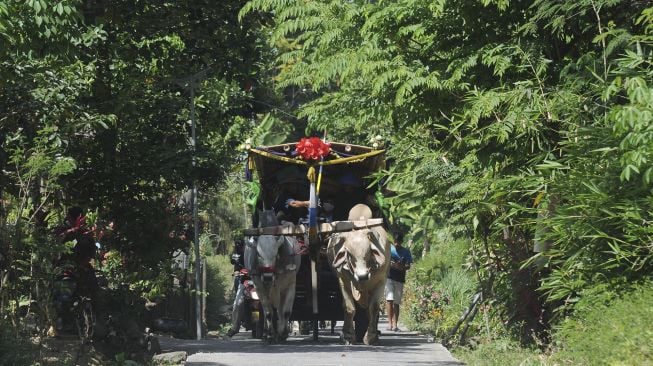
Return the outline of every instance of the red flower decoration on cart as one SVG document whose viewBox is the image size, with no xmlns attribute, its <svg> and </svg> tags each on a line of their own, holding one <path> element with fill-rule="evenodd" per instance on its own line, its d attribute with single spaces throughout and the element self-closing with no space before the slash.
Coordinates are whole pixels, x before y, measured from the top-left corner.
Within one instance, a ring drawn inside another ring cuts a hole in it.
<svg viewBox="0 0 653 366">
<path fill-rule="evenodd" d="M 330 152 L 330 144 L 324 142 L 318 137 L 312 137 L 308 138 L 302 138 L 296 146 L 296 151 L 299 156 L 304 160 L 318 160 L 327 156 Z"/>
</svg>

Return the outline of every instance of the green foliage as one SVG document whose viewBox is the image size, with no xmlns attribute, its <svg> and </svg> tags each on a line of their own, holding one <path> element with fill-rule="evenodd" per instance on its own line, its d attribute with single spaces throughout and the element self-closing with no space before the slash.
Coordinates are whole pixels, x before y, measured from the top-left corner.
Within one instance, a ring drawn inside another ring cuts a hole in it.
<svg viewBox="0 0 653 366">
<path fill-rule="evenodd" d="M 253 146 L 267 146 L 280 144 L 287 141 L 292 131 L 292 126 L 286 123 L 282 120 L 270 114 L 266 114 L 260 121 L 260 122 L 252 132 L 251 140 Z"/>
<path fill-rule="evenodd" d="M 391 196 L 383 200 L 392 221 L 407 225 L 420 248 L 437 239 L 436 227 L 446 227 L 451 238 L 465 238 L 463 249 L 455 244 L 452 262 L 438 262 L 428 256 L 414 276 L 429 280 L 455 304 L 467 304 L 471 280 L 460 266 L 466 261 L 491 301 L 491 313 L 524 341 L 537 342 L 552 324 L 551 313 L 563 319 L 592 287 L 641 279 L 651 275 L 653 123 L 652 63 L 653 9 L 644 1 L 603 0 L 557 1 L 454 0 L 306 1 L 297 0 L 207 1 L 111 1 L 100 7 L 81 0 L 54 3 L 32 0 L 0 2 L 0 190 L 4 197 L 0 212 L 0 257 L 18 274 L 37 273 L 40 283 L 24 279 L 2 288 L 2 313 L 47 284 L 48 262 L 55 254 L 43 248 L 48 229 L 57 224 L 65 208 L 79 203 L 116 227 L 115 234 L 102 243 L 132 260 L 128 270 L 147 268 L 143 277 L 135 279 L 140 293 L 160 293 L 158 277 L 166 274 L 164 262 L 174 250 L 188 246 L 189 211 L 172 201 L 195 180 L 206 197 L 207 242 L 222 249 L 247 222 L 240 207 L 248 193 L 237 190 L 238 180 L 230 178 L 234 160 L 243 160 L 237 148 L 249 136 L 253 143 L 275 143 L 295 136 L 297 127 L 328 132 L 330 138 L 364 144 L 377 134 L 383 137 L 391 164 L 378 178 Z M 197 146 L 188 144 L 192 118 L 197 122 Z M 438 242 L 432 246 L 442 259 L 451 255 Z M 191 94 L 188 75 L 201 74 Z M 208 187 L 227 181 L 226 188 L 212 193 Z M 210 198 L 213 193 L 241 199 Z"/>
<path fill-rule="evenodd" d="M 125 297 L 155 299 L 168 293 L 171 282 L 170 257 L 175 250 L 188 247 L 191 229 L 188 207 L 179 206 L 177 198 L 195 181 L 202 193 L 223 180 L 233 165 L 232 159 L 241 154 L 236 148 L 257 124 L 256 116 L 269 113 L 270 100 L 277 97 L 261 77 L 268 68 L 262 57 L 269 49 L 249 24 L 236 22 L 241 1 L 193 1 L 97 2 L 82 0 L 52 2 L 34 0 L 0 2 L 0 169 L 0 279 L 0 317 L 17 322 L 19 304 L 34 300 L 41 304 L 39 330 L 42 336 L 53 321 L 49 300 L 55 262 L 67 248 L 52 237 L 51 230 L 62 223 L 65 210 L 72 206 L 81 206 L 101 227 L 113 223 L 112 235 L 96 239 L 113 255 L 103 267 L 112 288 L 126 289 Z M 190 146 L 191 119 L 196 119 L 197 145 Z M 202 71 L 191 94 L 188 77 Z"/>
<path fill-rule="evenodd" d="M 233 249 L 233 244 L 236 239 L 242 237 L 242 230 L 251 225 L 245 201 L 247 192 L 245 190 L 241 171 L 237 176 L 235 172 L 226 178 L 224 184 L 220 187 L 211 190 L 204 201 L 207 215 L 208 223 L 206 230 L 205 238 L 212 254 L 229 254 Z"/>
<path fill-rule="evenodd" d="M 407 323 L 412 329 L 433 334 L 439 338 L 445 335 L 447 331 L 453 324 L 445 324 L 445 310 L 450 301 L 444 291 L 437 289 L 431 284 L 415 283 L 410 283 L 406 289 L 406 293 L 404 310 L 409 318 Z"/>
<path fill-rule="evenodd" d="M 467 256 L 466 250 L 467 244 L 463 239 L 451 242 L 444 241 L 434 243 L 431 252 L 415 264 L 410 270 L 405 288 L 405 299 L 402 306 L 402 318 L 411 328 L 432 334 L 440 340 L 452 329 L 459 317 L 467 306 L 478 285 L 470 272 L 463 269 Z"/>
<path fill-rule="evenodd" d="M 653 300 L 653 293 L 650 282 L 645 282 L 633 287 L 630 291 L 620 294 L 612 288 L 597 289 L 589 293 L 583 293 L 583 297 L 576 307 L 578 311 L 571 317 L 562 322 L 556 333 L 559 350 L 553 354 L 552 360 L 564 363 L 603 365 L 623 364 L 628 365 L 643 365 L 653 363 L 653 350 L 651 346 L 653 336 L 650 331 L 653 320 L 653 310 L 650 305 Z"/>
<path fill-rule="evenodd" d="M 549 0 L 519 2 L 462 0 L 438 2 L 420 0 L 350 1 L 301 1 L 250 0 L 240 12 L 241 19 L 266 18 L 263 28 L 270 32 L 269 42 L 279 50 L 277 61 L 280 88 L 303 88 L 314 94 L 298 107 L 298 114 L 308 120 L 309 128 L 327 129 L 334 138 L 363 143 L 374 135 L 386 136 L 392 163 L 384 175 L 387 188 L 396 195 L 386 200 L 392 219 L 412 226 L 413 234 L 424 235 L 424 227 L 446 225 L 456 237 L 472 238 L 469 251 L 482 288 L 495 300 L 496 314 L 524 341 L 535 342 L 547 333 L 552 313 L 564 314 L 583 290 L 615 278 L 634 279 L 651 274 L 651 98 L 652 11 L 647 3 L 615 0 L 562 2 Z M 535 244 L 546 250 L 538 255 L 533 251 Z"/>
<path fill-rule="evenodd" d="M 83 15 L 81 7 L 84 1 L 78 0 L 64 1 L 56 3 L 48 2 L 43 0 L 15 1 L 4 1 L 0 6 L 0 39 L 2 46 L 0 52 L 0 57 L 29 55 L 38 57 L 53 52 L 65 55 L 71 52 L 77 47 L 90 47 L 106 35 L 101 26 L 85 25 L 82 21 Z M 36 55 L 31 53 L 36 50 Z"/>
<path fill-rule="evenodd" d="M 37 347 L 23 337 L 17 337 L 17 329 L 5 320 L 0 322 L 0 364 L 5 365 L 25 365 L 32 364 L 36 361 L 35 356 L 38 352 Z"/>
<path fill-rule="evenodd" d="M 164 297 L 170 288 L 170 280 L 173 274 L 171 260 L 163 260 L 154 266 L 144 266 L 141 261 L 122 255 L 116 250 L 111 250 L 105 253 L 104 258 L 101 263 L 96 264 L 96 270 L 106 278 L 108 283 L 108 288 L 112 290 L 127 290 L 130 292 L 129 296 L 147 300 L 154 300 Z"/>
<path fill-rule="evenodd" d="M 648 59 L 652 55 L 639 46 L 632 50 L 628 50 L 625 55 L 617 60 L 619 66 L 614 73 L 615 77 L 607 87 L 604 96 L 606 100 L 614 100 L 616 105 L 610 110 L 609 120 L 613 125 L 613 132 L 617 138 L 621 139 L 619 145 L 620 161 L 623 168 L 620 176 L 621 180 L 628 181 L 635 175 L 641 175 L 644 183 L 649 184 L 653 182 L 653 165 L 651 167 L 653 139 L 653 87 L 648 85 L 653 77 L 653 65 Z"/>
<path fill-rule="evenodd" d="M 211 329 L 215 329 L 226 322 L 229 318 L 225 316 L 224 311 L 226 308 L 230 315 L 231 309 L 231 301 L 233 301 L 232 291 L 233 285 L 233 266 L 230 262 L 228 256 L 220 255 L 214 255 L 206 258 L 208 272 L 207 273 L 207 326 Z"/>
</svg>

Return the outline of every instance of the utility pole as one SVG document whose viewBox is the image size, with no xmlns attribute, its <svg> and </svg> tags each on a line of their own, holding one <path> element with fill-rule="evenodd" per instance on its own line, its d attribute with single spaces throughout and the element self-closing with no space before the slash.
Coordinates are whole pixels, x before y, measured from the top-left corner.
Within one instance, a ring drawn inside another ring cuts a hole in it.
<svg viewBox="0 0 653 366">
<path fill-rule="evenodd" d="M 201 265 L 199 241 L 199 227 L 197 197 L 198 192 L 196 179 L 193 175 L 191 201 L 194 231 L 195 274 L 195 283 L 196 299 L 195 304 L 196 326 L 196 340 L 202 340 L 202 321 L 201 304 L 202 300 L 201 287 Z M 192 159 L 192 172 L 195 173 L 196 163 L 196 148 L 197 144 L 196 135 L 196 124 L 194 98 L 195 94 L 195 90 L 199 85 L 199 83 L 206 75 L 211 68 L 208 68 L 188 77 L 176 80 L 175 83 L 185 89 L 189 90 L 190 96 L 191 139 Z"/>
</svg>

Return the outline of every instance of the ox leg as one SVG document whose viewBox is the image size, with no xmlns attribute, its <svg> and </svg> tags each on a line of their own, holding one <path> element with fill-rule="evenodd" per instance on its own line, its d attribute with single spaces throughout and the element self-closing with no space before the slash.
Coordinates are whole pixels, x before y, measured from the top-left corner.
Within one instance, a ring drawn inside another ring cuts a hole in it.
<svg viewBox="0 0 653 366">
<path fill-rule="evenodd" d="M 288 319 L 290 318 L 291 313 L 288 311 L 282 311 L 281 314 L 280 321 L 279 319 L 280 329 L 279 336 L 281 340 L 286 340 L 288 337 L 290 332 Z"/>
<path fill-rule="evenodd" d="M 271 309 L 269 321 L 269 336 L 271 337 L 270 342 L 273 343 L 277 343 L 279 339 L 280 328 L 279 323 L 281 317 L 279 312 L 281 304 L 280 301 L 280 290 L 276 281 L 273 285 L 270 290 L 270 309 Z"/>
<path fill-rule="evenodd" d="M 263 317 L 260 321 L 264 321 L 263 333 L 261 337 L 262 340 L 269 340 L 270 334 L 270 327 L 271 311 L 268 307 L 268 306 L 264 305 L 261 303 L 263 310 Z"/>
<path fill-rule="evenodd" d="M 265 317 L 266 331 L 267 339 L 268 343 L 274 343 L 278 342 L 278 327 L 277 329 L 278 312 L 276 308 L 272 306 L 267 307 L 269 308 L 264 307 Z"/>
<path fill-rule="evenodd" d="M 273 330 L 273 342 L 275 343 L 279 342 L 280 334 L 281 330 L 280 325 L 280 320 L 281 316 L 280 315 L 279 308 L 274 308 L 273 306 L 273 316 L 272 321 L 274 329 Z"/>
<path fill-rule="evenodd" d="M 378 326 L 379 315 L 380 311 L 381 301 L 384 291 L 384 287 L 380 286 L 373 294 L 371 297 L 371 300 L 368 307 L 368 314 L 369 320 L 368 329 L 364 339 L 364 343 L 368 345 L 374 345 L 378 344 L 379 339 Z"/>
<path fill-rule="evenodd" d="M 364 344 L 369 345 L 376 345 L 379 339 L 378 332 L 378 318 L 380 307 L 379 302 L 373 301 L 375 302 L 370 303 L 367 310 L 368 319 L 369 321 L 367 331 L 364 338 Z"/>
<path fill-rule="evenodd" d="M 255 287 L 256 285 L 258 296 L 259 294 L 261 304 L 263 308 L 265 325 L 264 338 L 268 338 L 266 339 L 271 342 L 274 336 L 273 321 L 273 315 L 274 311 L 271 300 L 269 294 L 269 289 L 267 292 L 264 283 L 255 281 Z"/>
<path fill-rule="evenodd" d="M 355 302 L 352 295 L 346 291 L 342 290 L 343 299 L 344 317 L 344 321 L 342 335 L 342 339 L 346 345 L 356 343 L 355 337 L 354 322 L 354 317 L 356 309 Z M 341 280 L 340 282 L 341 288 L 345 288 Z"/>
<path fill-rule="evenodd" d="M 282 340 L 286 340 L 290 332 L 289 327 L 289 321 L 295 296 L 295 284 L 291 284 L 284 295 L 282 300 L 279 319 L 278 323 L 279 325 L 279 335 Z"/>
<path fill-rule="evenodd" d="M 274 324 L 273 320 L 274 316 L 274 310 L 272 306 L 269 305 L 265 306 L 264 304 L 263 309 L 264 307 L 265 323 L 265 338 L 268 342 L 272 342 L 274 339 Z"/>
</svg>

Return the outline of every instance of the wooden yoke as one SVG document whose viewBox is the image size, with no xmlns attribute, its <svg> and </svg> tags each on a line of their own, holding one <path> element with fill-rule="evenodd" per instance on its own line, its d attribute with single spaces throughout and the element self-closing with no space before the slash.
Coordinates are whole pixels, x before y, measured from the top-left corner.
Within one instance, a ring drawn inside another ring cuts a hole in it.
<svg viewBox="0 0 653 366">
<path fill-rule="evenodd" d="M 247 236 L 272 235 L 282 235 L 299 236 L 304 235 L 305 229 L 303 225 L 293 225 L 292 223 L 288 223 L 288 224 L 276 226 L 271 226 L 256 228 L 249 228 L 244 230 L 244 235 Z"/>
<path fill-rule="evenodd" d="M 377 226 L 383 225 L 383 218 L 371 218 L 373 219 L 350 221 L 336 221 L 329 223 L 323 223 L 319 225 L 319 233 L 330 233 L 345 232 L 359 230 Z"/>
<path fill-rule="evenodd" d="M 318 226 L 318 232 L 323 234 L 352 231 L 383 225 L 383 219 L 379 218 L 372 218 L 374 219 L 351 221 L 337 221 L 329 223 L 320 223 Z M 308 226 L 304 225 L 299 225 L 287 224 L 285 225 L 273 226 L 258 228 L 249 228 L 244 230 L 244 235 L 247 236 L 272 235 L 279 235 L 302 236 L 308 232 Z"/>
</svg>

